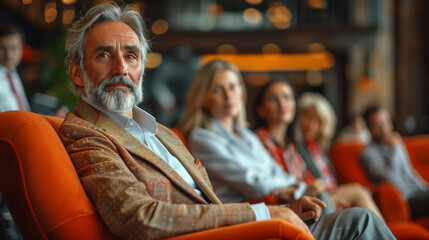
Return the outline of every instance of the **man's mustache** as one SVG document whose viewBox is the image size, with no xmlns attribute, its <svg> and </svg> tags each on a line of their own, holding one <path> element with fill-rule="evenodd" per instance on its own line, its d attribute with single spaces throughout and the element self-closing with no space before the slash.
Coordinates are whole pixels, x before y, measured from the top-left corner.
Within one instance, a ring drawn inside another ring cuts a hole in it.
<svg viewBox="0 0 429 240">
<path fill-rule="evenodd" d="M 122 84 L 128 87 L 132 92 L 136 91 L 137 87 L 132 80 L 122 75 L 118 75 L 111 78 L 112 79 L 107 79 L 101 82 L 99 88 L 103 89 L 104 91 L 109 85 L 116 84 Z"/>
</svg>

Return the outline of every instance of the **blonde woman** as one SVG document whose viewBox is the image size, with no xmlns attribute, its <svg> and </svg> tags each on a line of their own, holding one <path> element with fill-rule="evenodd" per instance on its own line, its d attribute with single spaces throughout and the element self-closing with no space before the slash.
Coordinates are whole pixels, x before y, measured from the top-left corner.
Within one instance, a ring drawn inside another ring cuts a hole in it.
<svg viewBox="0 0 429 240">
<path fill-rule="evenodd" d="M 294 131 L 295 140 L 298 146 L 299 153 L 307 164 L 315 166 L 314 168 L 309 168 L 314 176 L 322 179 L 324 183 L 326 190 L 331 193 L 338 210 L 339 209 L 350 206 L 357 206 L 367 208 L 373 211 L 384 221 L 381 213 L 373 201 L 368 191 L 358 183 L 353 183 L 338 185 L 333 168 L 325 153 L 329 150 L 331 141 L 334 134 L 336 123 L 336 115 L 329 101 L 323 96 L 317 93 L 308 92 L 301 95 L 298 100 L 298 112 L 297 123 Z"/>
</svg>

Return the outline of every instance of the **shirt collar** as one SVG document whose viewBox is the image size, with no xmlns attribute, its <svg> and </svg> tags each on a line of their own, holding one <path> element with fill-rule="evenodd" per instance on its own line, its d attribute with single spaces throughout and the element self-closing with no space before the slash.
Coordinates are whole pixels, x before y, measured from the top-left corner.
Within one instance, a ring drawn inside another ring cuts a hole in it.
<svg viewBox="0 0 429 240">
<path fill-rule="evenodd" d="M 124 128 L 128 125 L 130 121 L 133 121 L 139 125 L 143 132 L 148 132 L 152 135 L 155 135 L 157 131 L 157 125 L 155 117 L 154 117 L 148 113 L 137 106 L 133 107 L 132 112 L 133 110 L 133 117 L 132 119 L 122 114 L 117 112 L 113 112 L 106 110 L 102 108 L 96 104 L 91 102 L 88 98 L 82 95 L 81 98 L 84 101 L 101 112 L 105 114 L 119 125 Z"/>
</svg>

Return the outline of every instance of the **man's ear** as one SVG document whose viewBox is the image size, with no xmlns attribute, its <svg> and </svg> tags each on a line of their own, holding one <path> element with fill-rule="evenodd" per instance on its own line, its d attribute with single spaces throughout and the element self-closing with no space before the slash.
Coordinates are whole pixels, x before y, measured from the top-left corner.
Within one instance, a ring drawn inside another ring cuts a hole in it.
<svg viewBox="0 0 429 240">
<path fill-rule="evenodd" d="M 84 80 L 83 73 L 80 67 L 75 63 L 70 63 L 68 67 L 69 73 L 73 82 L 78 86 L 83 87 L 84 87 Z"/>
</svg>

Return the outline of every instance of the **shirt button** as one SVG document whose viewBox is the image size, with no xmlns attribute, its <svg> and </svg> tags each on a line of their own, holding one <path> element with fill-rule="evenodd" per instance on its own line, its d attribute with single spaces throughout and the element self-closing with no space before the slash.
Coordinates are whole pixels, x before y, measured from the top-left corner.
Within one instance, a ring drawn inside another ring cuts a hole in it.
<svg viewBox="0 0 429 240">
<path fill-rule="evenodd" d="M 134 126 L 134 122 L 130 122 L 129 124 L 130 126 Z"/>
</svg>

